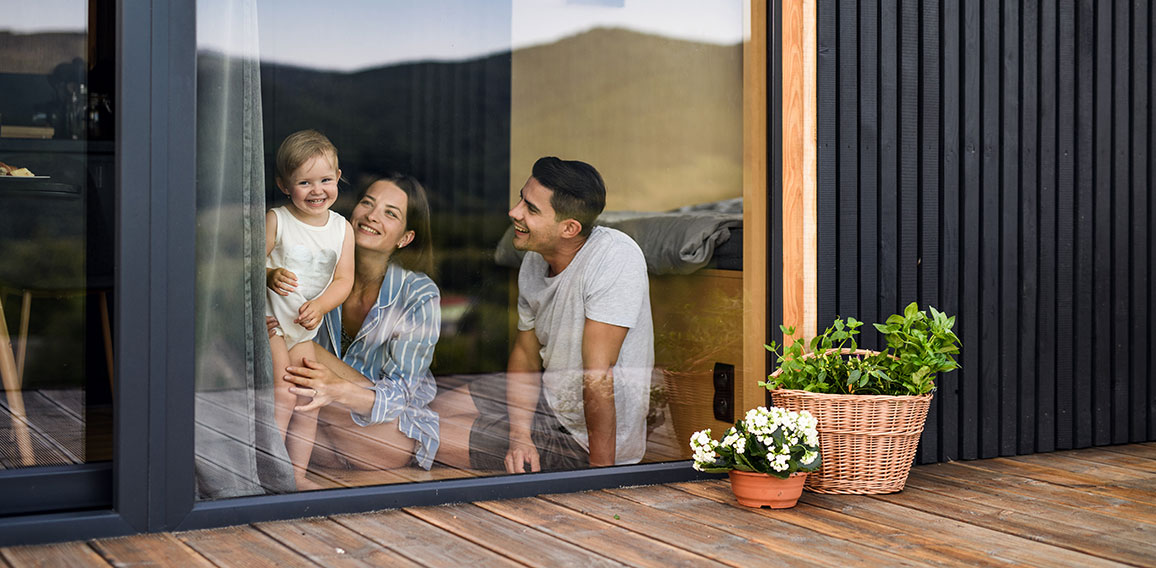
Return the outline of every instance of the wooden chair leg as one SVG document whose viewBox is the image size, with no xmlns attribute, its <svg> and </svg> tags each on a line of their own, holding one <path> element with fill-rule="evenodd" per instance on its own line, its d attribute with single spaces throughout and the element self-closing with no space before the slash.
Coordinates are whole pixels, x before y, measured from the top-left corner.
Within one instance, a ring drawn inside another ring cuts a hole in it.
<svg viewBox="0 0 1156 568">
<path fill-rule="evenodd" d="M 36 464 L 22 396 L 22 385 L 14 358 L 8 328 L 4 315 L 2 301 L 0 301 L 0 374 L 6 394 L 9 412 L 12 416 L 11 429 L 15 437 L 23 466 L 31 466 Z"/>
<path fill-rule="evenodd" d="M 23 292 L 19 338 L 19 345 L 16 357 L 17 376 L 22 385 L 23 372 L 25 366 L 28 338 L 31 300 L 31 292 L 27 290 Z"/>
</svg>

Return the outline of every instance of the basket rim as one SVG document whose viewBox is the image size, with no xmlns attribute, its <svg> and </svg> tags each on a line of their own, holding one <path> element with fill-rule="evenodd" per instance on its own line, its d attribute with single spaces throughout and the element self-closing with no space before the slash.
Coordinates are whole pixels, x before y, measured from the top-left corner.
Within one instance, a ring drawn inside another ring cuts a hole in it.
<svg viewBox="0 0 1156 568">
<path fill-rule="evenodd" d="M 856 401 L 860 402 L 867 401 L 893 401 L 902 402 L 907 401 L 918 402 L 924 400 L 930 400 L 934 395 L 934 391 L 920 395 L 889 395 L 867 394 L 847 394 L 821 393 L 808 391 L 797 389 L 788 389 L 777 388 L 767 390 L 773 396 L 777 393 L 786 396 L 791 396 L 799 398 L 823 398 L 839 400 Z"/>
</svg>

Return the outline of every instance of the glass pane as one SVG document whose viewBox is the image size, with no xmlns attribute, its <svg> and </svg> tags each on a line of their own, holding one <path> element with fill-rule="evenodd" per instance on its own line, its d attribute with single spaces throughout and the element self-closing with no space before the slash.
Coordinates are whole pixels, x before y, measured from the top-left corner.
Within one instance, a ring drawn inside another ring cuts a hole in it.
<svg viewBox="0 0 1156 568">
<path fill-rule="evenodd" d="M 112 109 L 115 57 L 115 6 L 83 0 L 58 0 L 32 3 L 7 0 L 0 2 L 0 94 L 0 191 L 5 203 L 0 212 L 0 365 L 5 396 L 0 401 L 0 469 L 111 460 L 113 338 L 114 142 Z"/>
<path fill-rule="evenodd" d="M 342 2 L 322 8 L 306 1 L 218 0 L 198 3 L 198 138 L 197 457 L 200 498 L 503 474 L 510 431 L 508 380 L 530 377 L 526 412 L 514 418 L 540 435 L 542 464 L 553 469 L 586 468 L 607 450 L 597 439 L 591 458 L 583 395 L 582 338 L 587 319 L 627 335 L 613 349 L 616 417 L 605 423 L 616 439 L 607 464 L 684 460 L 690 430 L 712 425 L 714 364 L 741 366 L 741 249 L 744 2 L 698 3 L 686 1 Z M 551 254 L 554 241 L 516 236 L 512 227 L 531 223 L 532 238 L 561 231 L 566 216 L 526 222 L 520 197 L 539 156 L 580 160 L 598 169 L 606 188 L 598 239 L 621 232 L 638 244 L 610 246 L 629 261 L 573 270 L 599 287 L 599 303 L 576 307 L 578 338 L 550 343 L 563 332 L 529 327 L 528 321 L 546 322 L 546 311 L 518 311 L 523 251 Z M 506 371 L 529 335 L 536 343 L 531 362 L 547 372 L 508 379 Z M 266 332 L 266 305 L 284 303 L 273 321 L 281 336 Z M 631 266 L 632 281 L 598 277 Z M 348 221 L 326 230 L 332 210 Z"/>
</svg>

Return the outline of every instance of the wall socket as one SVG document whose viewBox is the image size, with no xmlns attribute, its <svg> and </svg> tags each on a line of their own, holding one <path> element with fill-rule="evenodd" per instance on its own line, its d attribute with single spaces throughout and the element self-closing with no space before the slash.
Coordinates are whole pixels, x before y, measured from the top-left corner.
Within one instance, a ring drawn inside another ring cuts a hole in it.
<svg viewBox="0 0 1156 568">
<path fill-rule="evenodd" d="M 712 404 L 714 419 L 732 424 L 734 420 L 734 394 L 735 378 L 734 365 L 716 362 L 714 366 L 713 377 L 714 394 Z"/>
</svg>

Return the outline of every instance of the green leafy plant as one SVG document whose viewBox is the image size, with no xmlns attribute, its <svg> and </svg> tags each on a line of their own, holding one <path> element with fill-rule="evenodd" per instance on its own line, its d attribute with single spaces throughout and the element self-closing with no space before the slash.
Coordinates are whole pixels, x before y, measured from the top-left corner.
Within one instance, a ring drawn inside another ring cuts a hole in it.
<svg viewBox="0 0 1156 568">
<path fill-rule="evenodd" d="M 930 306 L 928 316 L 914 301 L 900 314 L 890 315 L 885 323 L 873 325 L 884 336 L 887 346 L 882 352 L 859 350 L 856 338 L 863 323 L 853 318 L 836 318 L 830 327 L 807 342 L 799 338 L 789 345 L 781 346 L 774 342 L 765 347 L 777 357 L 779 369 L 759 385 L 769 389 L 782 388 L 834 394 L 918 395 L 933 392 L 935 375 L 959 368 L 954 356 L 959 353 L 959 338 L 951 331 L 956 320 Z M 785 335 L 794 334 L 794 328 L 780 326 Z"/>
</svg>

